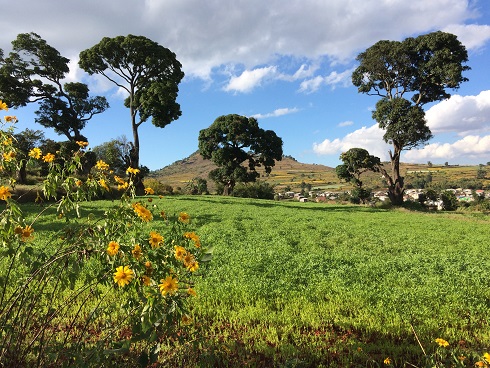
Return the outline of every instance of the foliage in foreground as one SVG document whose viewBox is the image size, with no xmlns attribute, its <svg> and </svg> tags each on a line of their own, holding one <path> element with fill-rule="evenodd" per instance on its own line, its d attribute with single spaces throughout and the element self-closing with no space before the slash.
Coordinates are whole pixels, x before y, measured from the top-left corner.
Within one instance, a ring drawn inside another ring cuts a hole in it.
<svg viewBox="0 0 490 368">
<path fill-rule="evenodd" d="M 155 205 L 151 205 L 153 198 L 134 200 L 134 179 L 139 169 L 127 168 L 127 180 L 113 174 L 107 164 L 99 160 L 89 177 L 80 177 L 87 141 L 77 141 L 78 149 L 74 150 L 70 159 L 59 159 L 56 152 L 42 152 L 38 146 L 29 151 L 29 160 L 41 160 L 49 165 L 48 174 L 40 189 L 48 202 L 39 207 L 28 218 L 15 198 L 15 180 L 11 178 L 23 164 L 18 158 L 14 132 L 15 117 L 7 117 L 0 133 L 0 153 L 2 177 L 0 200 L 6 203 L 1 212 L 0 247 L 0 367 L 67 365 L 71 366 L 104 365 L 110 362 L 139 361 L 143 366 L 158 359 L 161 337 L 190 322 L 187 305 L 189 298 L 196 296 L 194 282 L 203 262 L 210 260 L 211 256 L 201 245 L 200 237 L 190 229 L 190 217 L 185 211 L 176 215 L 168 214 Z M 113 203 L 102 213 L 81 216 L 80 203 L 95 198 L 100 192 L 109 191 L 111 185 L 123 192 L 120 201 Z M 43 222 L 54 211 L 57 219 Z M 131 354 L 129 358 L 118 357 L 117 353 Z M 0 100 L 0 108 L 7 110 L 7 106 Z M 148 187 L 145 193 L 153 195 L 153 189 Z M 44 226 L 48 228 L 47 232 L 37 232 Z"/>
</svg>

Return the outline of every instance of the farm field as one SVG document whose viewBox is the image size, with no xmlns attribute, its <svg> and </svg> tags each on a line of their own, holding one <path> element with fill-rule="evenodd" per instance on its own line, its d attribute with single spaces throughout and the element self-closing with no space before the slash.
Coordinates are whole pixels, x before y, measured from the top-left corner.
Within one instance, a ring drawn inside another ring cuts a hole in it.
<svg viewBox="0 0 490 368">
<path fill-rule="evenodd" d="M 490 296 L 487 283 L 490 278 L 489 265 L 482 256 L 487 248 L 486 240 L 490 234 L 489 219 L 473 218 L 456 214 L 427 214 L 369 209 L 361 207 L 319 205 L 203 197 L 172 200 L 167 205 L 169 210 L 181 208 L 196 215 L 202 238 L 215 245 L 215 256 L 207 275 L 199 286 L 200 299 L 196 306 L 196 315 L 203 325 L 199 335 L 215 341 L 222 360 L 229 356 L 225 351 L 243 347 L 237 362 L 251 360 L 258 364 L 264 359 L 263 366 L 293 362 L 324 366 L 381 363 L 388 355 L 400 366 L 407 362 L 420 364 L 423 354 L 413 333 L 412 326 L 427 350 L 434 349 L 434 339 L 443 338 L 455 345 L 465 346 L 476 353 L 490 346 L 490 333 L 488 315 Z"/>
<path fill-rule="evenodd" d="M 423 213 L 342 205 L 268 201 L 212 196 L 181 196 L 175 197 L 153 198 L 156 208 L 171 213 L 186 212 L 191 215 L 192 224 L 204 245 L 214 247 L 214 259 L 199 271 L 204 274 L 195 287 L 198 295 L 192 306 L 193 325 L 181 333 L 182 341 L 163 339 L 160 360 L 163 366 L 204 366 L 309 367 L 384 366 L 384 360 L 389 357 L 393 366 L 426 366 L 429 358 L 443 360 L 442 348 L 445 355 L 465 356 L 465 366 L 473 366 L 490 347 L 490 324 L 488 311 L 490 307 L 490 265 L 487 257 L 490 234 L 490 218 L 481 214 L 441 213 Z M 81 211 L 82 217 L 90 213 L 102 214 L 111 204 L 110 200 L 83 204 Z M 56 221 L 53 214 L 52 225 L 46 222 L 44 231 L 59 229 L 62 223 Z M 434 342 L 437 337 L 449 342 L 449 347 L 441 348 Z"/>
</svg>

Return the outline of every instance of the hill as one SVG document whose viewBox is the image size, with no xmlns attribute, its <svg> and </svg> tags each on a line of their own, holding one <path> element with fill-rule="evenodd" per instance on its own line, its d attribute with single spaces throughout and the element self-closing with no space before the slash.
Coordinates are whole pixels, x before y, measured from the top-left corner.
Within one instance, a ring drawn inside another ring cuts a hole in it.
<svg viewBox="0 0 490 368">
<path fill-rule="evenodd" d="M 287 190 L 300 191 L 303 182 L 310 185 L 314 189 L 337 191 L 350 189 L 350 185 L 342 182 L 337 178 L 334 168 L 325 165 L 301 163 L 291 156 L 284 156 L 281 161 L 277 161 L 269 175 L 259 169 L 260 179 L 274 185 L 278 192 Z M 151 172 L 148 176 L 176 188 L 184 188 L 186 184 L 194 178 L 202 178 L 208 180 L 208 187 L 212 193 L 215 185 L 208 177 L 209 172 L 217 167 L 210 160 L 206 160 L 196 151 L 188 157 L 177 161 L 161 169 Z M 425 164 L 419 164 L 401 163 L 401 173 L 405 178 L 406 184 L 414 183 L 429 175 L 434 183 L 455 183 L 462 180 L 470 181 L 476 178 L 477 166 L 434 165 L 430 167 Z M 361 177 L 365 186 L 374 189 L 385 189 L 385 184 L 379 173 L 371 173 L 367 172 Z M 490 185 L 490 180 L 483 180 L 484 185 Z M 383 163 L 388 169 L 389 163 Z"/>
</svg>

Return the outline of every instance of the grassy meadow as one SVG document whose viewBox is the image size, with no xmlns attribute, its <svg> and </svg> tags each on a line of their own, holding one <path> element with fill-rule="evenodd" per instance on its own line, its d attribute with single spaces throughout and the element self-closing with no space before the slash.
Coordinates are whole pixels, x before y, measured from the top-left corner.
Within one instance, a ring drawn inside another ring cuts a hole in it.
<svg viewBox="0 0 490 368">
<path fill-rule="evenodd" d="M 192 305 L 193 325 L 179 334 L 182 339 L 163 338 L 160 356 L 161 366 L 202 367 L 345 367 L 349 366 L 370 367 L 389 366 L 384 362 L 389 356 L 391 367 L 426 367 L 432 359 L 442 362 L 447 358 L 470 368 L 490 348 L 490 262 L 488 257 L 490 233 L 490 217 L 481 214 L 412 212 L 402 209 L 392 210 L 359 206 L 269 201 L 211 196 L 177 196 L 152 199 L 156 210 L 171 213 L 186 212 L 191 215 L 192 224 L 204 245 L 214 247 L 213 261 L 199 269 L 203 276 L 196 285 L 197 296 Z M 80 213 L 83 218 L 90 214 L 102 217 L 105 209 L 112 205 L 112 201 L 96 201 L 83 204 Z M 53 210 L 52 217 L 48 216 L 38 225 L 39 235 L 60 229 L 64 223 L 56 218 Z M 33 217 L 40 209 L 34 205 L 22 205 Z M 443 338 L 451 344 L 446 349 L 437 345 L 435 338 Z"/>
</svg>

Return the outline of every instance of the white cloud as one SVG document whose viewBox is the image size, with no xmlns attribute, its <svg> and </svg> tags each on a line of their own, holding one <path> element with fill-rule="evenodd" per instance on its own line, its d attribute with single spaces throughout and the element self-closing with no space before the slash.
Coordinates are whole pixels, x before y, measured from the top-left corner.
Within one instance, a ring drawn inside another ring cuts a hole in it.
<svg viewBox="0 0 490 368">
<path fill-rule="evenodd" d="M 453 24 L 443 28 L 443 31 L 451 33 L 456 35 L 463 45 L 469 50 L 477 50 L 483 47 L 486 42 L 490 40 L 490 25 L 482 25 L 472 24 L 468 25 L 460 24 Z"/>
<path fill-rule="evenodd" d="M 340 73 L 333 71 L 328 75 L 324 77 L 320 76 L 315 77 L 304 81 L 300 84 L 299 92 L 310 93 L 316 92 L 322 85 L 329 85 L 335 88 L 338 84 L 345 87 L 351 85 L 351 76 L 354 69 L 349 69 Z"/>
<path fill-rule="evenodd" d="M 276 74 L 276 66 L 271 66 L 269 67 L 259 68 L 252 70 L 246 70 L 239 76 L 233 76 L 230 80 L 228 84 L 224 88 L 225 92 L 226 91 L 244 92 L 242 93 L 251 92 L 256 86 L 260 86 L 263 80 L 269 79 Z"/>
<path fill-rule="evenodd" d="M 298 112 L 300 110 L 297 108 L 279 108 L 281 109 L 277 109 L 270 113 L 262 114 L 256 114 L 251 116 L 255 118 L 258 119 L 262 119 L 272 117 L 277 117 L 281 116 Z"/>
<path fill-rule="evenodd" d="M 338 127 L 345 127 L 353 125 L 355 123 L 352 121 L 345 121 L 340 123 L 339 122 Z"/>
<path fill-rule="evenodd" d="M 175 52 L 187 75 L 207 79 L 218 69 L 230 64 L 240 64 L 249 71 L 259 65 L 269 65 L 283 56 L 309 60 L 325 59 L 333 63 L 349 60 L 359 52 L 381 39 L 401 39 L 405 37 L 443 28 L 450 24 L 456 25 L 448 28 L 460 34 L 469 47 L 479 47 L 488 37 L 488 26 L 460 27 L 469 20 L 478 19 L 468 0 L 392 0 L 388 1 L 342 0 L 317 1 L 311 0 L 288 2 L 281 0 L 232 0 L 225 2 L 218 0 L 171 0 L 167 1 L 151 0 L 140 1 L 137 7 L 131 0 L 86 0 L 82 1 L 36 0 L 21 0 L 9 3 L 9 13 L 22 15 L 22 21 L 15 17 L 3 17 L 0 38 L 0 49 L 10 49 L 10 42 L 18 33 L 34 31 L 39 34 L 64 55 L 77 53 L 99 42 L 102 37 L 132 34 L 144 35 Z"/>
<path fill-rule="evenodd" d="M 442 159 L 446 161 L 449 160 L 456 160 L 461 163 L 480 162 L 488 162 L 488 158 L 490 157 L 490 135 L 484 136 L 482 137 L 473 135 L 469 135 L 453 143 L 433 143 L 428 145 L 423 148 L 409 151 L 404 154 L 404 158 L 411 162 L 424 162 L 428 160 L 433 160 Z"/>
<path fill-rule="evenodd" d="M 364 148 L 372 155 L 379 157 L 383 161 L 389 158 L 388 152 L 391 147 L 383 141 L 384 131 L 380 129 L 376 123 L 370 127 L 364 127 L 346 135 L 344 138 L 337 138 L 332 140 L 326 139 L 322 142 L 313 144 L 313 151 L 320 155 L 327 155 L 340 154 L 352 148 Z"/>
<path fill-rule="evenodd" d="M 426 118 L 429 126 L 433 134 L 448 132 L 456 132 L 460 135 L 465 135 L 471 132 L 473 133 L 490 131 L 490 90 L 486 90 L 475 96 L 468 96 L 452 95 L 449 99 L 442 101 L 428 109 L 426 113 Z"/>
</svg>

